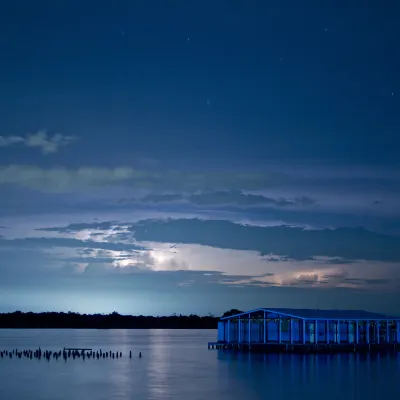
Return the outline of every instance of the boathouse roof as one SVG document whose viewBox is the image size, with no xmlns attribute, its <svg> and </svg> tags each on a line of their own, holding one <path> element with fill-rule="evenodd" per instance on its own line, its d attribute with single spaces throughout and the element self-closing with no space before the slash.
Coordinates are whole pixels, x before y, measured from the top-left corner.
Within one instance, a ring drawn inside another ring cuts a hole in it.
<svg viewBox="0 0 400 400">
<path fill-rule="evenodd" d="M 224 317 L 220 320 L 225 320 L 241 316 L 259 312 L 266 312 L 283 316 L 288 317 L 304 319 L 340 320 L 399 320 L 399 317 L 388 316 L 383 314 L 375 313 L 363 310 L 353 310 L 319 309 L 273 308 L 260 308 L 251 310 L 242 313 Z"/>
</svg>

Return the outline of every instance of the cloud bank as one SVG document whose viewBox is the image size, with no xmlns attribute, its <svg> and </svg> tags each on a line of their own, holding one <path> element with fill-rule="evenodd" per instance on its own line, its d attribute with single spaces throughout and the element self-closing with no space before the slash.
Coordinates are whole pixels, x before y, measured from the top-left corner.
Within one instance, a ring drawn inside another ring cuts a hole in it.
<svg viewBox="0 0 400 400">
<path fill-rule="evenodd" d="M 114 233 L 119 239 L 134 240 L 141 242 L 148 242 L 194 244 L 224 249 L 255 251 L 266 256 L 272 254 L 301 261 L 314 259 L 318 255 L 332 258 L 327 263 L 343 264 L 358 260 L 400 262 L 400 237 L 377 233 L 361 228 L 347 228 L 312 230 L 287 226 L 253 226 L 236 223 L 224 220 L 204 220 L 196 218 L 189 219 L 149 219 L 131 223 L 127 222 L 121 223 L 122 229 L 114 222 L 75 223 L 64 227 L 47 227 L 39 229 L 50 232 L 67 233 L 76 233 L 84 230 L 103 229 L 114 229 Z"/>
<path fill-rule="evenodd" d="M 395 309 L 395 295 L 400 289 L 400 238 L 360 229 L 343 228 L 328 230 L 307 230 L 285 226 L 265 227 L 244 225 L 227 221 L 178 218 L 174 220 L 149 219 L 132 222 L 109 220 L 93 220 L 85 223 L 79 222 L 58 226 L 44 225 L 31 232 L 31 237 L 15 237 L 12 230 L 0 240 L 0 288 L 23 288 L 27 292 L 39 290 L 45 292 L 57 288 L 67 296 L 78 291 L 91 305 L 94 298 L 122 299 L 123 304 L 134 297 L 141 303 L 151 291 L 161 301 L 161 293 L 187 303 L 190 295 L 196 303 L 204 300 L 204 296 L 215 296 L 231 308 L 240 299 L 240 304 L 246 304 L 245 297 L 253 300 L 248 308 L 266 303 L 293 306 L 296 298 L 311 307 L 317 307 L 320 301 L 331 307 L 346 307 L 359 301 L 363 308 L 373 305 L 377 309 Z M 369 293 L 382 293 L 382 301 L 368 303 Z"/>
</svg>

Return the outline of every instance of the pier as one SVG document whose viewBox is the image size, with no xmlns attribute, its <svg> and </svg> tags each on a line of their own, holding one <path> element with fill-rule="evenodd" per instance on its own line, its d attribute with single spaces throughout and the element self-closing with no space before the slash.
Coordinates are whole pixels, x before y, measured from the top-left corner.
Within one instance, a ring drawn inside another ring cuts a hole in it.
<svg viewBox="0 0 400 400">
<path fill-rule="evenodd" d="M 35 360 L 39 361 L 44 360 L 50 361 L 51 360 L 57 361 L 62 359 L 66 362 L 69 360 L 75 360 L 80 359 L 84 361 L 87 360 L 116 359 L 121 359 L 124 354 L 120 351 L 115 351 L 99 349 L 95 351 L 89 348 L 65 348 L 58 350 L 43 350 L 39 347 L 33 350 L 29 349 L 20 349 L 16 348 L 12 349 L 0 349 L 0 362 L 4 360 L 20 359 Z M 132 351 L 129 351 L 129 359 L 132 359 Z M 140 351 L 138 358 L 142 358 L 142 354 Z"/>
<path fill-rule="evenodd" d="M 218 336 L 217 341 L 208 343 L 208 348 L 236 351 L 268 352 L 285 353 L 314 353 L 369 352 L 400 352 L 400 318 L 387 316 L 360 310 L 326 310 L 261 308 L 242 313 L 224 317 L 218 322 Z"/>
</svg>

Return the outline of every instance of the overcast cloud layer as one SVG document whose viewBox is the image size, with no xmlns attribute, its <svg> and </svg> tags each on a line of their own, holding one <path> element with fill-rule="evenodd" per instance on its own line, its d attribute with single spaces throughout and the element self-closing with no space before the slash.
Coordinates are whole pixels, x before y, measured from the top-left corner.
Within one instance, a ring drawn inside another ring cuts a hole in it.
<svg viewBox="0 0 400 400">
<path fill-rule="evenodd" d="M 381 177 L 340 176 L 318 177 L 277 171 L 276 165 L 272 172 L 214 174 L 210 172 L 195 174 L 182 171 L 171 173 L 122 167 L 81 169 L 27 167 L 15 165 L 2 168 L 0 254 L 1 292 L 9 298 L 15 299 L 14 293 L 22 291 L 27 299 L 40 293 L 39 298 L 75 292 L 87 300 L 78 303 L 71 300 L 69 309 L 95 312 L 96 297 L 101 296 L 119 300 L 103 306 L 107 311 L 116 308 L 122 312 L 139 312 L 139 306 L 127 305 L 128 292 L 141 304 L 149 293 L 157 293 L 154 298 L 161 301 L 170 293 L 176 299 L 173 303 L 176 310 L 189 311 L 184 305 L 190 299 L 196 312 L 220 312 L 229 307 L 256 307 L 260 305 L 289 306 L 296 300 L 309 307 L 338 307 L 360 307 L 388 313 L 396 313 L 397 302 L 395 294 L 400 288 L 400 227 L 396 199 L 398 195 L 397 187 L 388 185 L 375 193 L 356 183 L 362 180 L 378 185 Z M 218 296 L 218 308 L 201 301 L 202 296 Z M 328 180 L 337 182 L 337 186 L 324 185 Z M 27 307 L 19 299 L 14 307 Z M 62 310 L 65 302 L 54 303 Z M 145 303 L 150 313 L 152 305 Z"/>
</svg>

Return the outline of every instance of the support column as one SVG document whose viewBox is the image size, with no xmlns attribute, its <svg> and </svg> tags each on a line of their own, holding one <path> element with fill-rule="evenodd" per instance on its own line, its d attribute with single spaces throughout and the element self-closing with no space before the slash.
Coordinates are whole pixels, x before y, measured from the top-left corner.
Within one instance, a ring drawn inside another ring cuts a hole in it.
<svg viewBox="0 0 400 400">
<path fill-rule="evenodd" d="M 292 345 L 293 341 L 293 330 L 294 332 L 293 325 L 294 321 L 293 318 L 290 318 L 290 342 Z"/>
<path fill-rule="evenodd" d="M 396 327 L 397 339 L 397 343 L 400 343 L 400 322 L 398 319 L 396 322 Z"/>
<path fill-rule="evenodd" d="M 329 330 L 330 326 L 330 322 L 328 319 L 325 323 L 326 335 L 326 341 L 329 345 L 330 340 L 329 336 L 330 332 L 329 333 L 330 329 Z"/>
<path fill-rule="evenodd" d="M 380 342 L 380 321 L 376 321 L 376 343 L 379 344 Z"/>
<path fill-rule="evenodd" d="M 354 327 L 356 328 L 355 331 L 356 338 L 355 339 L 355 343 L 357 343 L 358 345 L 359 341 L 359 321 L 357 321 L 359 320 L 355 321 L 356 326 Z"/>
<path fill-rule="evenodd" d="M 302 341 L 304 345 L 306 342 L 306 322 L 303 318 L 302 323 Z"/>
<path fill-rule="evenodd" d="M 367 344 L 370 344 L 370 322 L 368 319 L 366 322 L 366 340 Z"/>
<path fill-rule="evenodd" d="M 389 343 L 390 341 L 390 333 L 389 320 L 386 320 L 386 343 Z"/>
<path fill-rule="evenodd" d="M 266 321 L 266 313 L 264 310 L 264 315 L 263 324 L 264 328 L 263 335 L 263 341 L 265 345 L 266 341 L 266 336 L 267 338 L 266 333 L 267 333 L 266 330 L 267 326 Z"/>
<path fill-rule="evenodd" d="M 318 322 L 316 319 L 314 322 L 314 341 L 317 345 L 318 341 Z"/>
<path fill-rule="evenodd" d="M 279 315 L 278 324 L 278 343 L 281 343 L 281 318 Z"/>
<path fill-rule="evenodd" d="M 248 341 L 250 345 L 251 342 L 251 322 L 250 313 L 248 316 Z"/>
<path fill-rule="evenodd" d="M 224 326 L 224 340 L 225 338 L 226 337 L 227 342 L 230 343 L 230 338 L 231 326 L 231 322 L 229 318 L 226 325 L 227 325 L 227 335 L 225 336 L 225 323 Z"/>
<path fill-rule="evenodd" d="M 241 329 L 242 331 L 241 326 L 241 317 L 239 317 L 238 324 L 238 343 L 241 343 Z"/>
<path fill-rule="evenodd" d="M 340 332 L 341 322 L 339 319 L 336 323 L 336 341 L 339 345 L 340 341 Z"/>
</svg>

